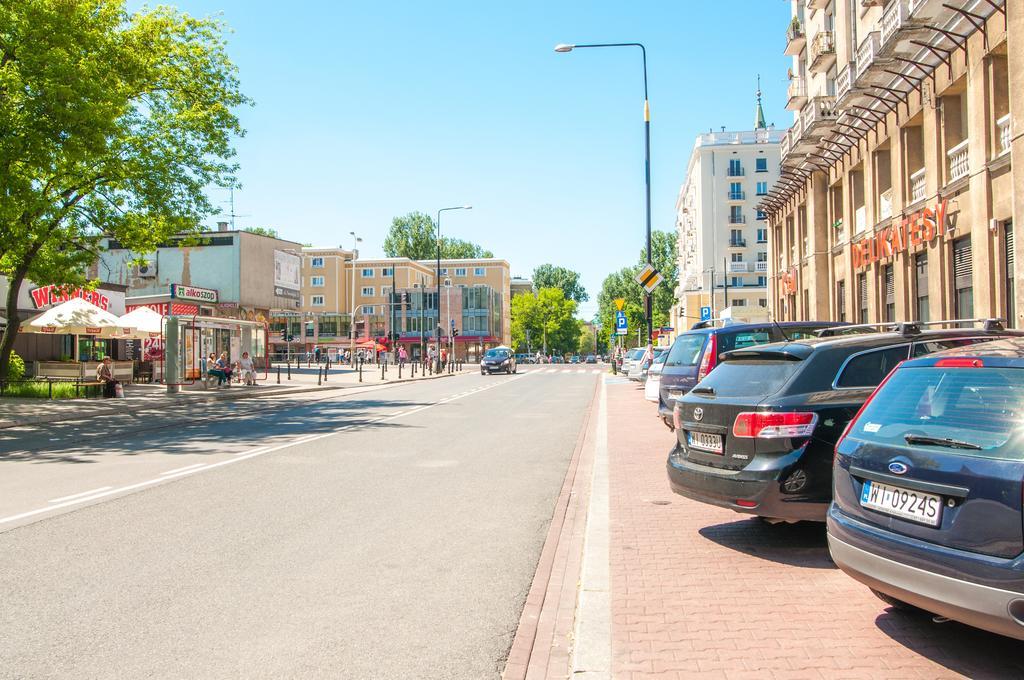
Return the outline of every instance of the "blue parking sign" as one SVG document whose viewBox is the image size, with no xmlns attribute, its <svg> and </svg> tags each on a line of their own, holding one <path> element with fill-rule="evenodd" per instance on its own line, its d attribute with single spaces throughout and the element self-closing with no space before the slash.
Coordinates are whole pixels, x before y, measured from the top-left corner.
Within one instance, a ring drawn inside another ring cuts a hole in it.
<svg viewBox="0 0 1024 680">
<path fill-rule="evenodd" d="M 712 310 L 710 306 L 702 306 L 700 309 L 700 321 L 706 321 L 712 319 Z"/>
<path fill-rule="evenodd" d="M 616 332 L 621 335 L 626 333 L 628 329 L 628 325 L 627 318 L 625 312 L 621 311 L 616 311 Z"/>
</svg>

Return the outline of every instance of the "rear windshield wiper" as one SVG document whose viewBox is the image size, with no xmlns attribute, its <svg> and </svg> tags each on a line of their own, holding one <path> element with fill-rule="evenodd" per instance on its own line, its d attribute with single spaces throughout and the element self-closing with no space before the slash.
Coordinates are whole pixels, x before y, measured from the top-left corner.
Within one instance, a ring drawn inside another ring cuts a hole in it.
<svg viewBox="0 0 1024 680">
<path fill-rule="evenodd" d="M 715 391 L 713 387 L 705 386 L 699 386 L 692 389 L 691 392 L 701 394 L 707 394 L 714 395 Z"/>
<path fill-rule="evenodd" d="M 973 443 L 949 438 L 943 438 L 912 434 L 907 434 L 904 438 L 908 444 L 915 444 L 945 446 L 950 448 L 976 450 L 982 450 L 981 446 Z"/>
</svg>

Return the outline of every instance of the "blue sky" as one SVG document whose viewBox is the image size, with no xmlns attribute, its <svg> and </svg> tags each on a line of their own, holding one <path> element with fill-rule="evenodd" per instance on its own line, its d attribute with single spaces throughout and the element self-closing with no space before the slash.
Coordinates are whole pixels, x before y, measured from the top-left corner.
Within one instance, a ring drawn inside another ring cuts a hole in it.
<svg viewBox="0 0 1024 680">
<path fill-rule="evenodd" d="M 647 45 L 652 115 L 652 192 L 654 229 L 673 230 L 675 201 L 695 135 L 712 127 L 752 128 L 757 73 L 761 73 L 767 121 L 785 127 L 791 118 L 783 108 L 788 60 L 782 53 L 790 4 L 781 0 L 747 0 L 723 5 L 682 0 L 655 2 L 362 2 L 313 0 L 285 3 L 268 0 L 176 0 L 182 10 L 202 16 L 220 12 L 232 29 L 228 50 L 239 67 L 243 89 L 256 103 L 240 113 L 248 135 L 238 143 L 242 188 L 235 196 L 238 226 L 272 226 L 288 239 L 320 245 L 350 245 L 350 230 L 364 237 L 362 254 L 377 257 L 392 217 L 416 210 L 433 214 L 439 207 L 471 203 L 475 209 L 444 214 L 443 232 L 479 243 L 511 262 L 513 274 L 527 275 L 539 264 L 551 262 L 579 270 L 592 300 L 580 309 L 587 318 L 596 310 L 596 295 L 605 274 L 635 261 L 644 243 L 642 87 L 640 53 L 633 49 L 592 49 L 557 55 L 555 43 L 642 42 Z"/>
</svg>

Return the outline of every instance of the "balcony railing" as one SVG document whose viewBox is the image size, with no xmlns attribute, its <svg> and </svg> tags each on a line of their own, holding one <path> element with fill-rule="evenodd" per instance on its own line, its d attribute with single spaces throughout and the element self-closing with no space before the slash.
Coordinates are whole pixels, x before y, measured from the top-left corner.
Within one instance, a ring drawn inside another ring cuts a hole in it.
<svg viewBox="0 0 1024 680">
<path fill-rule="evenodd" d="M 815 35 L 811 43 L 810 54 L 810 63 L 808 68 L 813 72 L 822 72 L 828 69 L 835 61 L 835 45 L 833 32 L 829 31 L 819 31 Z"/>
<path fill-rule="evenodd" d="M 911 202 L 915 202 L 923 200 L 926 194 L 926 169 L 923 167 L 910 175 L 910 186 Z"/>
<path fill-rule="evenodd" d="M 999 144 L 999 155 L 1009 153 L 1011 149 L 1011 128 L 1010 124 L 1011 120 L 1010 114 L 1007 114 L 996 121 Z"/>
<path fill-rule="evenodd" d="M 835 97 L 819 96 L 810 99 L 801 112 L 801 123 L 804 135 L 811 134 L 820 125 L 830 123 L 835 120 L 837 116 L 837 112 L 835 104 Z"/>
<path fill-rule="evenodd" d="M 835 98 L 837 102 L 841 102 L 850 92 L 852 88 L 852 82 L 856 67 L 856 63 L 852 61 L 838 72 L 836 80 L 836 94 Z"/>
<path fill-rule="evenodd" d="M 892 191 L 890 187 L 879 195 L 879 219 L 882 220 L 887 219 L 892 217 Z"/>
<path fill-rule="evenodd" d="M 728 224 L 746 224 L 746 216 L 741 214 L 730 214 L 728 217 Z"/>
<path fill-rule="evenodd" d="M 742 248 L 746 247 L 746 240 L 743 238 L 729 238 L 729 247 L 736 248 Z"/>
<path fill-rule="evenodd" d="M 803 48 L 806 41 L 802 24 L 798 22 L 792 22 L 786 32 L 786 39 L 787 41 L 784 53 L 789 56 L 795 56 L 799 54 Z"/>
<path fill-rule="evenodd" d="M 767 272 L 768 265 L 767 261 L 760 261 L 756 263 L 756 272 L 760 273 Z"/>
<path fill-rule="evenodd" d="M 750 271 L 748 262 L 740 261 L 734 261 L 729 263 L 729 272 L 734 273 L 746 273 Z"/>
<path fill-rule="evenodd" d="M 790 82 L 787 91 L 787 99 L 786 108 L 789 110 L 798 110 L 806 100 L 807 95 L 806 90 L 806 83 L 804 79 L 800 77 L 794 77 Z"/>
<path fill-rule="evenodd" d="M 745 176 L 745 172 L 743 167 L 739 166 L 730 165 L 727 170 L 727 176 L 732 177 L 740 177 Z"/>
<path fill-rule="evenodd" d="M 964 140 L 947 151 L 948 165 L 948 175 L 950 183 L 963 177 L 967 176 L 969 170 L 968 145 L 968 140 Z"/>
<path fill-rule="evenodd" d="M 880 47 L 880 32 L 874 30 L 867 35 L 858 48 L 856 58 L 856 75 L 858 79 L 862 78 L 874 62 Z"/>
<path fill-rule="evenodd" d="M 862 205 L 854 211 L 855 232 L 858 233 L 865 231 L 867 227 L 866 214 L 866 207 Z"/>
<path fill-rule="evenodd" d="M 890 42 L 895 35 L 905 26 L 909 18 L 909 12 L 907 0 L 895 0 L 886 7 L 881 20 L 881 46 L 888 48 L 891 47 Z"/>
<path fill-rule="evenodd" d="M 741 190 L 742 191 L 728 191 L 728 200 L 733 201 L 740 201 L 745 200 L 745 192 Z"/>
</svg>

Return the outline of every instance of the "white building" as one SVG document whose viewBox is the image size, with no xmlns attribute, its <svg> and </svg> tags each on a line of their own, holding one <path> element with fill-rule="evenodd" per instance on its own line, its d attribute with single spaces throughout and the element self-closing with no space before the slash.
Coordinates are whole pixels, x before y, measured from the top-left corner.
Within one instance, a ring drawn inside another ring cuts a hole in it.
<svg viewBox="0 0 1024 680">
<path fill-rule="evenodd" d="M 755 208 L 778 179 L 781 141 L 786 133 L 765 125 L 759 90 L 755 130 L 710 132 L 698 136 L 688 163 L 687 174 L 676 201 L 680 279 L 674 325 L 681 330 L 700 320 L 700 307 L 711 306 L 713 317 L 730 316 L 745 320 L 766 320 L 768 313 L 768 232 L 765 216 Z"/>
</svg>

